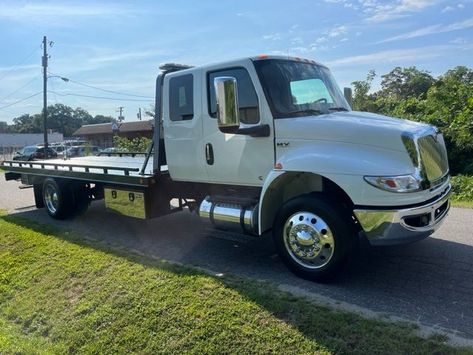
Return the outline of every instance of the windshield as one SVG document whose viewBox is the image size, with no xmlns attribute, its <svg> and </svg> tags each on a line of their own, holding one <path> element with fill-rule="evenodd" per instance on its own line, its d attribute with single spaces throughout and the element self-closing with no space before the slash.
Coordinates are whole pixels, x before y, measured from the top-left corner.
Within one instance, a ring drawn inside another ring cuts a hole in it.
<svg viewBox="0 0 473 355">
<path fill-rule="evenodd" d="M 37 148 L 34 146 L 26 146 L 28 147 L 24 147 L 20 152 L 20 154 L 25 155 L 30 155 L 34 153 L 35 153 Z"/>
<path fill-rule="evenodd" d="M 345 99 L 328 68 L 313 63 L 299 62 L 293 60 L 273 59 L 267 60 L 259 60 L 254 62 L 255 67 L 264 90 L 274 118 L 283 118 L 332 113 L 332 112 L 350 110 L 350 106 Z"/>
</svg>

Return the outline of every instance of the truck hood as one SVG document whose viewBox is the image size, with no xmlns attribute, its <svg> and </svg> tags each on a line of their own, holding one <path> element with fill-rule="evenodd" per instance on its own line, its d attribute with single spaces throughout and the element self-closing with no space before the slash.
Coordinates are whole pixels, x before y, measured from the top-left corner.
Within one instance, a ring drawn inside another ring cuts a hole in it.
<svg viewBox="0 0 473 355">
<path fill-rule="evenodd" d="M 402 133 L 407 132 L 414 134 L 418 134 L 430 128 L 427 124 L 370 113 L 353 111 L 346 112 L 337 112 L 329 114 L 281 119 L 275 120 L 276 138 L 278 141 L 286 139 L 291 140 L 322 140 L 335 142 L 335 141 L 354 144 L 375 146 L 381 148 L 400 151 L 405 151 L 401 138 Z"/>
</svg>

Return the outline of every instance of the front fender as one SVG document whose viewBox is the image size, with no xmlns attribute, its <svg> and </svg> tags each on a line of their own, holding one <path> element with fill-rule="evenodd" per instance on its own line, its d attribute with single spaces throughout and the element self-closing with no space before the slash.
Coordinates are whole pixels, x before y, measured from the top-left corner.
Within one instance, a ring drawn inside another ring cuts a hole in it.
<svg viewBox="0 0 473 355">
<path fill-rule="evenodd" d="M 355 205 L 402 205 L 424 201 L 427 198 L 420 193 L 397 193 L 387 192 L 374 187 L 365 182 L 363 177 L 367 175 L 380 176 L 394 176 L 414 173 L 414 168 L 407 154 L 403 152 L 372 146 L 338 142 L 316 141 L 291 141 L 289 146 L 282 148 L 278 147 L 277 154 L 277 161 L 284 171 L 297 171 L 314 173 L 329 179 L 346 192 Z"/>
<path fill-rule="evenodd" d="M 278 199 L 267 198 L 268 193 L 282 188 L 289 181 L 281 178 L 290 174 L 305 174 L 312 176 L 314 180 L 325 178 L 333 182 L 348 195 L 354 205 L 371 206 L 401 206 L 420 203 L 430 199 L 442 191 L 443 185 L 432 191 L 426 190 L 413 193 L 396 193 L 384 191 L 370 185 L 362 178 L 366 175 L 378 175 L 391 176 L 409 174 L 414 173 L 414 168 L 407 154 L 404 152 L 366 145 L 361 145 L 339 142 L 315 141 L 300 140 L 302 141 L 290 141 L 288 145 L 282 147 L 278 145 L 276 157 L 276 165 L 278 169 L 271 170 L 264 181 L 259 204 L 259 223 L 260 233 L 270 228 L 273 222 L 266 219 L 275 215 L 274 210 L 281 206 L 273 206 L 277 202 L 284 203 Z M 314 190 L 315 183 L 305 185 L 305 191 L 300 190 L 299 193 L 307 193 L 320 190 Z M 267 201 L 271 202 L 271 207 Z"/>
</svg>

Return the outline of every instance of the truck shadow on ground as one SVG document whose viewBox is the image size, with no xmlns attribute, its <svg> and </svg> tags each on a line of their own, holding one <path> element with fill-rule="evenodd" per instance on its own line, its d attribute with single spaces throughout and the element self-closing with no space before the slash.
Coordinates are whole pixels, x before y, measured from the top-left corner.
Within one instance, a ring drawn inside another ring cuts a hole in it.
<svg viewBox="0 0 473 355">
<path fill-rule="evenodd" d="M 303 290 L 305 294 L 321 295 L 337 302 L 345 302 L 383 314 L 396 316 L 429 325 L 456 331 L 462 336 L 473 338 L 473 309 L 472 305 L 473 285 L 473 250 L 471 246 L 440 239 L 432 238 L 405 247 L 374 248 L 362 243 L 354 258 L 347 266 L 346 271 L 331 284 L 320 284 L 300 279 L 289 272 L 276 254 L 270 236 L 257 238 L 213 230 L 201 222 L 197 217 L 187 213 L 180 213 L 155 220 L 141 221 L 107 213 L 99 206 L 92 206 L 85 216 L 68 221 L 55 221 L 51 232 L 56 236 L 75 243 L 90 245 L 90 240 L 98 241 L 97 248 L 110 253 L 118 253 L 126 257 L 120 250 L 128 250 L 138 254 L 203 268 L 215 274 L 225 274 L 245 276 Z M 51 226 L 51 221 L 43 209 L 17 213 L 14 217 L 7 216 L 2 218 L 29 228 L 43 230 L 44 225 Z M 63 233 L 54 233 L 56 227 L 71 232 L 71 239 Z M 39 221 L 42 225 L 31 224 L 30 220 Z M 142 262 L 133 256 L 133 261 Z M 243 287 L 239 292 L 246 292 Z"/>
</svg>

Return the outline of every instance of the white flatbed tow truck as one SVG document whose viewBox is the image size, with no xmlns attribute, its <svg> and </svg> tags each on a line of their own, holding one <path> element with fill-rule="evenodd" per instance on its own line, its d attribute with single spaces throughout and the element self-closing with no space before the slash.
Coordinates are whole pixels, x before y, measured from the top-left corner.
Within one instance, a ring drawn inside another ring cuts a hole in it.
<svg viewBox="0 0 473 355">
<path fill-rule="evenodd" d="M 354 251 L 360 234 L 364 234 L 372 245 L 405 244 L 425 238 L 435 231 L 448 213 L 450 188 L 448 162 L 443 138 L 436 128 L 428 125 L 374 114 L 352 111 L 327 67 L 312 60 L 272 56 L 257 56 L 199 67 L 165 64 L 156 82 L 156 112 L 153 143 L 148 152 L 142 155 L 121 153 L 92 157 L 21 162 L 8 160 L 2 164 L 7 180 L 19 180 L 34 187 L 36 207 L 45 207 L 50 216 L 57 219 L 67 219 L 86 210 L 91 201 L 104 199 L 108 209 L 131 217 L 152 218 L 179 211 L 186 207 L 219 228 L 236 228 L 257 237 L 271 231 L 278 251 L 287 266 L 301 277 L 324 282 L 338 274 L 345 262 Z M 178 208 L 170 203 L 178 198 Z"/>
</svg>

